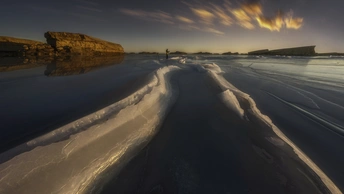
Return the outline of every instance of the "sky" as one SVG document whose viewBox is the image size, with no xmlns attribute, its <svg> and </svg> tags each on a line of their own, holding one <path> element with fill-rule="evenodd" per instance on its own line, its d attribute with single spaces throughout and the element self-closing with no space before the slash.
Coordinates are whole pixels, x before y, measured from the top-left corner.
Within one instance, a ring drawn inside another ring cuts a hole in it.
<svg viewBox="0 0 344 194">
<path fill-rule="evenodd" d="M 171 51 L 197 52 L 201 51 L 217 53 L 228 52 L 237 52 L 244 53 L 255 50 L 264 49 L 273 49 L 302 46 L 316 45 L 316 52 L 344 52 L 344 0 L 215 0 L 211 1 L 195 0 L 62 0 L 55 1 L 43 0 L 2 0 L 0 7 L 0 36 L 8 36 L 45 41 L 44 35 L 45 31 L 57 31 L 81 33 L 109 41 L 121 44 L 126 52 L 134 52 L 147 51 L 164 52 L 167 47 Z"/>
</svg>

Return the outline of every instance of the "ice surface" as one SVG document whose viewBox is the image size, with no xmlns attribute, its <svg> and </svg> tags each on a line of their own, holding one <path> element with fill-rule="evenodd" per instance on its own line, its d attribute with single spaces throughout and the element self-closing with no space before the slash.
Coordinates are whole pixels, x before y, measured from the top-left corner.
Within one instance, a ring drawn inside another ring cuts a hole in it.
<svg viewBox="0 0 344 194">
<path fill-rule="evenodd" d="M 21 147 L 30 146 L 34 149 L 20 154 L 5 162 L 0 165 L 0 193 L 89 193 L 95 189 L 99 189 L 99 182 L 103 183 L 107 176 L 101 174 L 116 173 L 125 162 L 132 157 L 131 155 L 136 151 L 142 148 L 147 141 L 155 134 L 157 128 L 161 123 L 174 101 L 176 93 L 172 91 L 169 81 L 170 74 L 178 70 L 180 68 L 172 66 L 162 68 L 151 74 L 148 83 L 144 85 L 141 89 L 124 99 L 103 109 L 64 126 L 50 133 L 30 141 L 26 144 L 8 151 L 0 155 L 1 158 L 5 158 L 17 153 Z M 116 163 L 116 168 L 111 170 L 111 167 Z"/>
<path fill-rule="evenodd" d="M 340 193 L 338 189 L 322 170 L 291 141 L 281 131 L 268 116 L 261 113 L 252 97 L 238 89 L 226 80 L 222 75 L 236 66 L 247 69 L 260 75 L 269 75 L 272 80 L 283 76 L 289 79 L 296 79 L 317 85 L 321 84 L 343 88 L 343 59 L 337 59 L 328 61 L 321 58 L 285 57 L 238 56 L 218 57 L 192 56 L 188 57 L 182 56 L 180 57 L 173 57 L 168 60 L 158 58 L 153 60 L 144 60 L 132 66 L 132 70 L 154 70 L 158 67 L 162 67 L 147 76 L 146 83 L 142 83 L 142 87 L 127 97 L 102 109 L 70 123 L 42 136 L 36 138 L 5 152 L 0 155 L 0 161 L 7 161 L 0 164 L 0 193 L 86 193 L 98 191 L 101 185 L 105 183 L 108 177 L 117 173 L 125 163 L 152 138 L 161 124 L 176 97 L 176 92 L 171 89 L 170 76 L 184 68 L 204 73 L 210 77 L 222 91 L 219 96 L 225 106 L 236 113 L 242 119 L 247 118 L 244 111 L 249 112 L 272 129 L 281 139 L 264 137 L 275 146 L 282 146 L 286 143 L 292 147 L 294 151 L 321 179 L 333 193 Z M 343 105 L 334 103 L 301 88 L 285 84 L 285 87 L 291 88 L 303 96 L 303 101 L 307 101 L 306 105 L 314 109 L 321 108 L 313 97 L 323 101 L 327 101 L 339 109 L 343 109 Z M 249 108 L 244 110 L 241 104 L 243 102 L 247 103 Z M 230 59 L 232 65 L 227 65 Z M 292 95 L 288 100 L 294 100 Z M 315 118 L 318 116 L 311 113 Z"/>
<path fill-rule="evenodd" d="M 249 103 L 250 109 L 257 118 L 262 121 L 273 130 L 278 137 L 279 137 L 290 146 L 292 147 L 294 151 L 302 161 L 306 163 L 320 178 L 323 182 L 329 189 L 333 193 L 341 193 L 337 186 L 333 182 L 308 156 L 304 153 L 276 126 L 274 124 L 270 118 L 266 115 L 262 114 L 260 110 L 258 109 L 254 100 L 247 94 L 239 90 L 220 75 L 219 75 L 212 71 L 208 71 L 209 76 L 214 79 L 223 91 L 227 91 L 228 90 L 232 92 L 236 97 L 236 99 L 240 99 L 245 100 Z M 226 101 L 230 98 L 225 98 Z M 227 102 L 223 102 L 226 104 Z M 234 102 L 231 103 L 235 104 Z M 282 145 L 284 144 L 279 144 Z"/>
</svg>

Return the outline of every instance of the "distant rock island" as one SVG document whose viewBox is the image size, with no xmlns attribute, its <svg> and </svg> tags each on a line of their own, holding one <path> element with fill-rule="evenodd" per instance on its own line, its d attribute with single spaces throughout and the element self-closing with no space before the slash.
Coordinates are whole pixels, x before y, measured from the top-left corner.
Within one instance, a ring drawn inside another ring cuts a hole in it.
<svg viewBox="0 0 344 194">
<path fill-rule="evenodd" d="M 212 53 L 208 52 L 196 52 L 198 53 L 194 53 L 192 54 L 203 55 L 212 55 Z"/>
<path fill-rule="evenodd" d="M 178 51 L 174 51 L 176 52 L 172 52 L 169 54 L 174 54 L 183 55 L 187 55 L 189 53 Z"/>
<path fill-rule="evenodd" d="M 315 48 L 317 46 L 306 46 L 304 47 L 285 48 L 284 49 L 270 50 L 266 49 L 249 52 L 248 55 L 280 55 L 299 56 L 314 56 L 316 55 Z"/>
<path fill-rule="evenodd" d="M 222 53 L 222 55 L 239 55 L 239 53 L 237 52 L 231 53 L 233 52 L 224 52 L 226 53 Z"/>
<path fill-rule="evenodd" d="M 157 52 L 148 52 L 144 51 L 142 52 L 137 53 L 139 54 L 152 55 L 152 54 L 155 55 L 160 54 Z"/>
</svg>

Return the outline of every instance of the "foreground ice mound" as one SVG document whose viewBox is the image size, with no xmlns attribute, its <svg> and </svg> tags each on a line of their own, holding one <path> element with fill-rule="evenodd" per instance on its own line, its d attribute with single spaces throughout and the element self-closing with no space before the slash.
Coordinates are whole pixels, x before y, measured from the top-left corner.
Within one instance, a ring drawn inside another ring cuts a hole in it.
<svg viewBox="0 0 344 194">
<path fill-rule="evenodd" d="M 149 75 L 147 79 L 147 83 L 143 84 L 141 88 L 124 99 L 87 116 L 19 146 L 0 155 L 1 162 L 0 167 L 0 193 L 24 193 L 28 194 L 33 193 L 87 193 L 99 191 L 101 187 L 100 183 L 104 184 L 109 176 L 117 173 L 123 165 L 151 139 L 164 119 L 169 109 L 175 101 L 176 93 L 169 83 L 170 75 L 180 69 L 174 66 L 168 66 L 160 69 Z"/>
</svg>

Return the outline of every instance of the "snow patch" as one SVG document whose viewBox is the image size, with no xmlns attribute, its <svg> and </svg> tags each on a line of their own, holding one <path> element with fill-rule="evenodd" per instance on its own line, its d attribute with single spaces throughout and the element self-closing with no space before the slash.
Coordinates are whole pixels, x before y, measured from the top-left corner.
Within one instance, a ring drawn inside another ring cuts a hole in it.
<svg viewBox="0 0 344 194">
<path fill-rule="evenodd" d="M 219 94 L 219 96 L 225 105 L 233 111 L 242 119 L 244 119 L 244 110 L 241 108 L 239 103 L 235 95 L 229 90 L 227 90 Z"/>
</svg>

